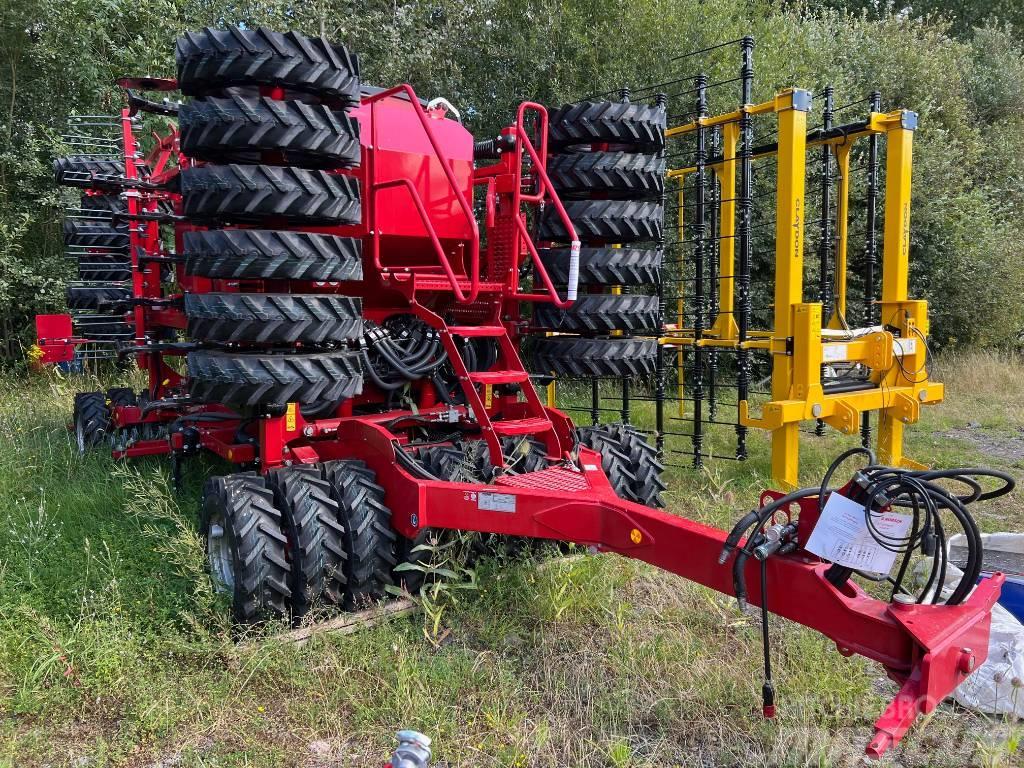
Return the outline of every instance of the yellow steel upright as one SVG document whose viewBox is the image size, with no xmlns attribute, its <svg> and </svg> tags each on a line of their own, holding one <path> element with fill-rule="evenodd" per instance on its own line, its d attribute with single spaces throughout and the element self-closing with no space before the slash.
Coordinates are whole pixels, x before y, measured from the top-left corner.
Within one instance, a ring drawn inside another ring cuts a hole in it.
<svg viewBox="0 0 1024 768">
<path fill-rule="evenodd" d="M 848 228 L 849 222 L 850 156 L 853 143 L 844 143 L 835 148 L 839 180 L 836 218 L 837 228 L 836 235 L 837 239 L 835 255 L 835 298 L 832 316 L 828 324 L 828 328 L 841 329 L 846 327 L 848 271 Z"/>
<path fill-rule="evenodd" d="M 812 104 L 809 91 L 794 89 L 779 95 L 781 99 L 788 96 L 790 102 L 778 111 L 778 129 L 775 275 L 772 384 L 772 401 L 790 400 L 793 396 L 791 390 L 795 382 L 791 356 L 787 357 L 787 345 L 794 334 L 796 306 L 803 303 L 804 237 L 807 115 Z M 799 422 L 786 422 L 772 431 L 772 476 L 779 480 L 796 487 L 799 462 Z"/>
<path fill-rule="evenodd" d="M 731 122 L 722 126 L 723 148 L 721 164 L 712 167 L 720 181 L 721 197 L 719 220 L 720 227 L 719 242 L 719 275 L 718 296 L 719 312 L 714 326 L 709 334 L 719 339 L 738 339 L 738 329 L 735 310 L 735 280 L 737 172 L 736 164 L 737 160 L 736 153 L 739 131 L 739 123 Z"/>
<path fill-rule="evenodd" d="M 918 376 L 923 375 L 927 352 L 925 339 L 928 332 L 926 303 L 922 301 L 910 301 L 908 297 L 912 151 L 913 135 L 917 125 L 917 113 L 904 110 L 885 116 L 887 154 L 882 267 L 881 318 L 883 325 L 900 330 L 902 358 L 901 364 L 879 374 L 882 389 L 919 385 Z M 896 466 L 906 463 L 903 454 L 904 425 L 915 420 L 919 404 L 912 396 L 907 403 L 894 403 L 880 411 L 878 431 L 878 459 L 883 463 Z M 920 402 L 925 402 L 929 397 L 921 392 Z"/>
<path fill-rule="evenodd" d="M 685 365 L 683 351 L 680 347 L 677 353 L 676 361 L 677 371 L 677 405 L 679 418 L 685 418 L 686 414 L 685 405 Z M 678 212 L 677 235 L 679 244 L 685 242 L 685 205 L 684 190 L 685 174 L 681 173 L 676 177 L 678 181 L 677 204 Z M 686 288 L 684 271 L 680 268 L 677 286 L 677 318 L 676 327 L 681 330 L 685 325 L 685 294 Z"/>
</svg>

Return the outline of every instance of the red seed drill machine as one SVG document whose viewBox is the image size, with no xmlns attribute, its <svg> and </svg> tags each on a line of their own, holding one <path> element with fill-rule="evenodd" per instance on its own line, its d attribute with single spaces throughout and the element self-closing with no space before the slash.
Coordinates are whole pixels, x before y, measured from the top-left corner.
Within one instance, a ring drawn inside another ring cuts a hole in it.
<svg viewBox="0 0 1024 768">
<path fill-rule="evenodd" d="M 929 712 L 986 658 L 991 609 L 999 594 L 1001 574 L 975 585 L 981 560 L 980 534 L 965 505 L 1010 489 L 985 490 L 977 479 L 985 470 L 946 472 L 878 466 L 866 448 L 842 454 L 819 487 L 765 495 L 728 533 L 663 511 L 660 454 L 641 431 L 623 423 L 582 428 L 542 399 L 523 360 L 526 350 L 540 373 L 637 376 L 652 372 L 665 303 L 645 288 L 660 280 L 665 173 L 666 102 L 586 101 L 553 110 L 525 101 L 500 136 L 476 141 L 444 98 L 423 102 L 408 84 L 380 90 L 360 84 L 357 56 L 321 38 L 234 27 L 186 33 L 177 42 L 178 79 L 125 79 L 128 104 L 119 117 L 75 118 L 72 155 L 55 162 L 57 182 L 84 189 L 81 204 L 65 222 L 65 239 L 82 281 L 68 286 L 69 315 L 39 316 L 38 337 L 43 362 L 70 361 L 78 354 L 133 356 L 149 377 L 148 389 L 82 393 L 75 398 L 75 434 L 80 449 L 110 445 L 116 458 L 169 454 L 178 478 L 183 459 L 207 450 L 240 468 L 206 483 L 201 521 L 214 580 L 231 594 L 238 621 L 304 615 L 315 604 L 351 609 L 385 596 L 385 587 L 415 575 L 394 569 L 417 559 L 430 532 L 457 530 L 569 542 L 638 559 L 761 607 L 765 629 L 770 611 L 829 636 L 843 655 L 859 654 L 879 662 L 902 688 L 878 721 L 867 753 L 877 756 L 898 743 L 917 716 Z M 878 542 L 903 556 L 890 599 L 877 599 L 855 583 L 856 569 L 815 556 L 804 548 L 828 497 L 835 468 L 859 452 L 869 460 L 840 491 L 859 505 Z M 964 577 L 943 602 L 945 539 L 940 512 L 957 520 L 973 546 Z M 887 540 L 875 521 L 897 507 L 913 511 L 913 529 L 897 540 Z M 902 585 L 911 557 L 932 561 L 932 579 L 920 595 Z M 764 714 L 775 714 L 766 628 Z M 810 110 L 809 93 L 790 90 L 781 110 Z M 182 103 L 139 96 L 177 90 L 189 98 Z M 176 120 L 151 135 L 143 132 L 163 115 Z M 749 146 L 735 156 L 749 163 Z"/>
</svg>

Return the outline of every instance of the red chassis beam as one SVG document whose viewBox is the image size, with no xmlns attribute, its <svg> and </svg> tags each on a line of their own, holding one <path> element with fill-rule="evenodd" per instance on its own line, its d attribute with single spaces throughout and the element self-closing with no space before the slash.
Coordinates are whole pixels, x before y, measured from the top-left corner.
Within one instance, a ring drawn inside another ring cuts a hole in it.
<svg viewBox="0 0 1024 768">
<path fill-rule="evenodd" d="M 733 594 L 731 559 L 723 566 L 717 562 L 727 533 L 706 525 L 617 498 L 601 468 L 601 455 L 581 447 L 578 470 L 569 463 L 536 473 L 500 477 L 490 486 L 424 480 L 411 475 L 395 461 L 396 437 L 377 422 L 356 417 L 316 422 L 317 433 L 331 439 L 292 446 L 296 464 L 339 458 L 361 458 L 377 473 L 378 481 L 386 490 L 395 528 L 410 538 L 424 527 L 467 530 L 569 541 L 644 561 L 726 594 Z M 824 578 L 828 564 L 799 550 L 794 554 L 769 558 L 767 566 L 771 612 L 818 631 L 835 642 L 841 655 L 858 654 L 883 664 L 889 676 L 903 687 L 875 725 L 876 732 L 865 752 L 876 758 L 898 743 L 919 715 L 929 713 L 987 657 L 991 612 L 1005 578 L 1000 573 L 980 584 L 964 604 L 953 606 L 891 604 L 871 597 L 851 583 L 839 590 Z M 751 557 L 746 573 L 751 604 L 760 605 L 760 564 Z"/>
<path fill-rule="evenodd" d="M 396 448 L 402 441 L 384 425 L 404 414 L 392 412 L 375 416 L 352 416 L 306 422 L 299 413 L 260 421 L 263 468 L 344 458 L 365 460 L 386 490 L 394 527 L 409 538 L 425 527 L 478 531 L 574 542 L 643 561 L 726 594 L 733 594 L 732 560 L 718 564 L 726 532 L 618 498 L 601 469 L 601 455 L 581 447 L 578 463 L 564 462 L 541 472 L 500 477 L 491 485 L 431 481 L 412 476 L 396 460 Z M 1000 573 L 981 583 L 966 602 L 956 607 L 889 603 L 871 597 L 851 582 L 839 589 L 824 577 L 829 565 L 802 551 L 770 558 L 767 563 L 770 611 L 815 630 L 834 641 L 841 655 L 859 654 L 882 664 L 902 689 L 875 724 L 876 733 L 865 751 L 876 758 L 898 743 L 919 715 L 929 713 L 987 657 L 991 611 L 1005 579 Z M 253 445 L 233 443 L 238 422 L 195 423 L 199 446 L 235 463 L 254 460 Z M 183 433 L 175 432 L 166 440 L 135 444 L 124 453 L 129 456 L 183 449 Z M 752 558 L 745 569 L 750 603 L 760 606 L 760 564 Z M 117 423 L 136 423 L 142 419 L 137 407 L 115 408 Z M 569 428 L 564 414 L 548 409 L 559 433 Z M 807 507 L 802 524 L 813 518 L 813 510 Z M 144 420 L 167 420 L 153 413 Z M 428 409 L 423 415 L 446 409 Z"/>
</svg>

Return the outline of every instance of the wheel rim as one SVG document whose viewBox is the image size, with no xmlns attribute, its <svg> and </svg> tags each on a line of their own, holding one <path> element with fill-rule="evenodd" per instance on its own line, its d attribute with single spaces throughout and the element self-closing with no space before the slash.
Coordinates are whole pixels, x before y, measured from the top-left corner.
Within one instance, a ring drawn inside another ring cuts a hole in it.
<svg viewBox="0 0 1024 768">
<path fill-rule="evenodd" d="M 228 592 L 233 591 L 235 584 L 235 577 L 232 557 L 223 515 L 217 514 L 210 518 L 207 539 L 207 552 L 210 565 L 211 578 L 216 592 Z"/>
<path fill-rule="evenodd" d="M 85 431 L 80 418 L 76 418 L 75 423 L 75 434 L 77 447 L 80 455 L 84 455 L 87 449 Z"/>
</svg>

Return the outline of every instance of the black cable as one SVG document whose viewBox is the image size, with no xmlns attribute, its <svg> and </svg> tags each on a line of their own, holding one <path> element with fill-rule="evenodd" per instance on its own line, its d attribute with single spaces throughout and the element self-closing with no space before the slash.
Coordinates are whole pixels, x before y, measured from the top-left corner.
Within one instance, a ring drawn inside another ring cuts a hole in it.
<svg viewBox="0 0 1024 768">
<path fill-rule="evenodd" d="M 818 500 L 819 513 L 823 511 L 825 496 L 830 493 L 829 484 L 831 479 L 838 468 L 848 459 L 857 455 L 865 455 L 868 459 L 869 465 L 874 465 L 876 460 L 873 452 L 869 449 L 859 446 L 850 449 L 839 455 L 830 465 L 823 477 L 821 485 L 819 489 Z"/>
<path fill-rule="evenodd" d="M 764 676 L 764 680 L 762 688 L 762 704 L 764 717 L 771 720 L 775 715 L 775 694 L 772 677 L 770 646 L 767 574 L 767 558 L 761 560 L 760 566 L 761 584 L 761 622 Z"/>
<path fill-rule="evenodd" d="M 743 516 L 726 537 L 719 560 L 723 564 L 733 550 L 737 553 L 733 565 L 734 590 L 741 605 L 746 602 L 745 564 L 754 551 L 765 539 L 763 529 L 774 514 L 794 501 L 817 494 L 820 514 L 828 495 L 835 490 L 828 487 L 838 468 L 853 456 L 864 455 L 870 464 L 853 475 L 850 494 L 863 504 L 866 528 L 875 542 L 884 549 L 902 556 L 896 576 L 880 575 L 866 578 L 893 584 L 892 597 L 901 592 L 911 594 L 902 586 L 914 553 L 918 552 L 931 559 L 931 571 L 917 602 L 923 602 L 930 594 L 932 603 L 959 604 L 967 597 L 980 575 L 983 555 L 980 529 L 966 506 L 975 501 L 993 499 L 1011 492 L 1015 487 L 1014 478 L 1004 471 L 982 468 L 970 468 L 939 470 L 913 470 L 879 466 L 869 450 L 858 446 L 842 453 L 831 463 L 818 488 L 795 491 Z M 952 514 L 963 531 L 967 542 L 967 557 L 962 576 L 947 598 L 941 597 L 946 581 L 946 531 L 941 516 L 944 511 Z M 880 529 L 876 517 L 892 507 L 908 509 L 914 518 L 909 531 L 905 536 L 893 536 Z M 834 564 L 829 570 L 830 581 L 839 587 L 852 575 L 863 575 L 854 569 Z M 939 485 L 939 480 L 947 480 L 967 487 L 968 493 L 959 495 Z M 980 478 L 998 479 L 1002 485 L 985 491 Z M 781 534 L 793 538 L 795 530 Z M 747 541 L 740 547 L 739 540 L 745 537 Z M 757 556 L 767 557 L 763 551 Z"/>
<path fill-rule="evenodd" d="M 440 482 L 442 480 L 430 472 L 422 465 L 406 453 L 398 441 L 392 441 L 395 453 L 396 459 L 402 467 L 412 474 L 422 479 L 431 480 Z"/>
</svg>

